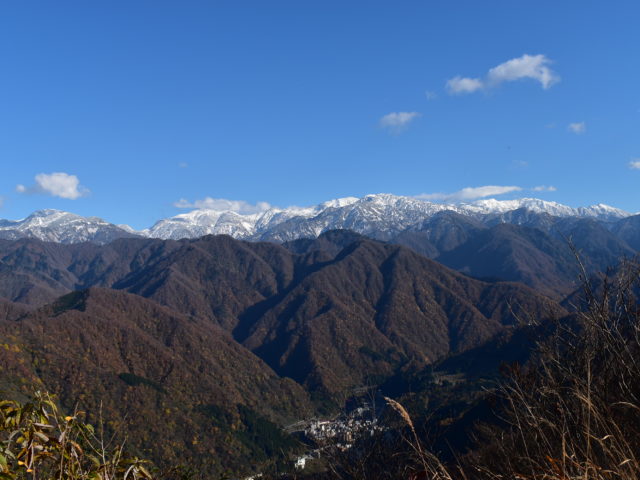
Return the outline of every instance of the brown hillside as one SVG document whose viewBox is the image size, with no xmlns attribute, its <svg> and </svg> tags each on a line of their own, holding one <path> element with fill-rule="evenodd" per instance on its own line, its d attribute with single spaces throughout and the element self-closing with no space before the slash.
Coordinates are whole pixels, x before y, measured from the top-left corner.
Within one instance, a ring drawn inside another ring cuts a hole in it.
<svg viewBox="0 0 640 480">
<path fill-rule="evenodd" d="M 248 310 L 235 332 L 236 338 L 263 358 L 278 372 L 312 388 L 322 388 L 332 392 L 365 382 L 368 376 L 388 374 L 408 362 L 427 364 L 447 355 L 480 345 L 526 312 L 540 317 L 561 312 L 555 303 L 520 285 L 503 283 L 491 284 L 472 279 L 456 273 L 405 248 L 364 240 L 349 246 L 332 261 L 315 267 L 276 300 L 269 300 Z"/>
<path fill-rule="evenodd" d="M 15 389 L 22 390 L 35 383 L 59 395 L 63 405 L 70 411 L 78 401 L 83 410 L 91 411 L 90 421 L 97 422 L 101 409 L 111 431 L 117 428 L 116 419 L 121 419 L 131 447 L 162 462 L 177 463 L 189 461 L 200 465 L 214 459 L 228 467 L 242 468 L 240 458 L 252 457 L 251 448 L 234 435 L 234 430 L 243 431 L 236 405 L 241 404 L 258 414 L 277 422 L 289 421 L 309 413 L 307 394 L 292 381 L 278 378 L 266 364 L 236 342 L 223 330 L 209 322 L 179 314 L 146 299 L 121 291 L 95 288 L 72 293 L 16 321 L 0 322 L 0 336 L 9 341 L 2 358 L 5 383 L 12 379 Z"/>
</svg>

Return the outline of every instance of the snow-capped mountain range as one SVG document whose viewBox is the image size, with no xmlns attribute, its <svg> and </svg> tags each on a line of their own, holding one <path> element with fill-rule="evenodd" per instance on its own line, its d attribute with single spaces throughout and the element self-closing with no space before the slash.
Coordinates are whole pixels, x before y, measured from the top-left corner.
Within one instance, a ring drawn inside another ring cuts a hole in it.
<svg viewBox="0 0 640 480">
<path fill-rule="evenodd" d="M 50 209 L 35 212 L 23 220 L 0 220 L 0 238 L 12 240 L 23 238 L 36 238 L 45 241 L 68 244 L 72 243 L 91 242 L 102 244 L 108 243 L 118 238 L 138 236 L 137 232 L 125 225 L 118 226 L 107 222 L 97 217 L 83 217 L 72 213 Z"/>
<path fill-rule="evenodd" d="M 285 241 L 301 238 L 316 237 L 325 231 L 335 229 L 348 229 L 378 238 L 389 238 L 443 211 L 450 211 L 482 221 L 486 218 L 522 209 L 535 213 L 559 217 L 593 218 L 605 222 L 612 222 L 630 216 L 628 212 L 602 204 L 586 207 L 574 208 L 553 202 L 529 198 L 510 200 L 485 199 L 470 203 L 447 204 L 430 202 L 411 197 L 397 196 L 389 194 L 374 194 L 360 198 L 350 197 L 333 200 L 311 207 L 272 208 L 258 213 L 244 214 L 234 211 L 200 209 L 161 220 L 148 229 L 137 231 L 126 225 L 114 225 L 96 217 L 82 217 L 71 213 L 55 210 L 44 210 L 36 212 L 22 220 L 0 220 L 0 237 L 5 239 L 32 238 L 61 243 L 91 242 L 105 244 L 117 238 L 137 236 L 165 239 L 194 238 L 210 234 L 227 234 L 239 239 L 254 240 Z"/>
</svg>

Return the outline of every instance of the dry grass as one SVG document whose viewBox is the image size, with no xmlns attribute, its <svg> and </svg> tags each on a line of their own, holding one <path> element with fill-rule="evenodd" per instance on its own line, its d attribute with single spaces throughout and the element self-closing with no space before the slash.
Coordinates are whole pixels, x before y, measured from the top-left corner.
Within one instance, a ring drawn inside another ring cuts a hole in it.
<svg viewBox="0 0 640 480">
<path fill-rule="evenodd" d="M 570 480 L 640 479 L 640 314 L 634 292 L 638 284 L 638 268 L 632 264 L 625 264 L 615 277 L 602 279 L 597 289 L 585 282 L 584 297 L 587 308 L 572 321 L 556 324 L 553 333 L 538 344 L 537 361 L 526 371 L 516 366 L 511 368 L 510 377 L 502 386 L 500 396 L 504 403 L 503 417 L 509 427 L 505 429 L 490 428 L 483 437 L 489 442 L 467 464 L 467 469 L 474 477 L 483 479 Z"/>
<path fill-rule="evenodd" d="M 93 427 L 81 421 L 81 412 L 76 412 L 70 416 L 63 416 L 51 396 L 37 392 L 33 401 L 24 403 L 8 400 L 0 400 L 0 480 L 152 480 L 153 476 L 147 469 L 144 461 L 127 457 L 124 452 L 123 444 L 112 444 L 113 439 L 105 439 L 101 432 L 96 433 Z"/>
</svg>

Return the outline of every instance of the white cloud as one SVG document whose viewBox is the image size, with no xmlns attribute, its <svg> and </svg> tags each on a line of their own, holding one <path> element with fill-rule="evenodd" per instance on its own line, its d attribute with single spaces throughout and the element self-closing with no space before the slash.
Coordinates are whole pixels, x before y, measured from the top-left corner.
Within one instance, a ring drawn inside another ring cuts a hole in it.
<svg viewBox="0 0 640 480">
<path fill-rule="evenodd" d="M 464 94 L 471 93 L 484 88 L 484 84 L 480 79 L 474 78 L 468 78 L 457 76 L 453 78 L 448 80 L 446 84 L 446 88 L 450 94 Z"/>
<path fill-rule="evenodd" d="M 629 162 L 629 168 L 631 169 L 640 170 L 640 157 L 639 159 L 635 159 Z"/>
<path fill-rule="evenodd" d="M 537 186 L 531 189 L 532 191 L 537 192 L 553 192 L 557 191 L 557 188 L 555 186 L 551 186 L 541 185 L 542 186 Z"/>
<path fill-rule="evenodd" d="M 398 133 L 407 128 L 410 123 L 422 115 L 418 112 L 392 112 L 382 117 L 379 122 L 380 126 L 394 133 Z"/>
<path fill-rule="evenodd" d="M 17 193 L 40 193 L 62 198 L 74 200 L 88 194 L 89 190 L 80 185 L 80 181 L 76 175 L 72 175 L 62 172 L 55 172 L 50 174 L 40 173 L 35 176 L 35 185 L 30 187 L 20 184 L 16 186 Z"/>
<path fill-rule="evenodd" d="M 416 198 L 427 200 L 437 200 L 458 202 L 461 201 L 470 201 L 486 197 L 502 195 L 522 190 L 522 188 L 517 186 L 483 186 L 479 187 L 468 187 L 456 192 L 447 194 L 443 193 L 423 194 L 416 196 Z"/>
<path fill-rule="evenodd" d="M 68 174 L 63 172 L 53 172 L 55 173 L 47 174 L 41 173 L 35 176 L 36 184 L 41 191 L 50 195 L 68 199 L 76 199 L 82 196 L 84 192 L 80 190 L 80 183 L 77 176 Z"/>
<path fill-rule="evenodd" d="M 543 89 L 547 89 L 556 83 L 561 79 L 548 67 L 551 62 L 545 55 L 526 55 L 509 60 L 495 67 L 490 69 L 487 75 L 487 81 L 489 85 L 498 85 L 504 82 L 514 81 L 526 78 L 536 80 L 542 85 Z"/>
<path fill-rule="evenodd" d="M 190 202 L 185 199 L 181 199 L 174 203 L 173 205 L 178 208 L 191 209 L 208 209 L 222 211 L 231 211 L 242 214 L 249 214 L 258 213 L 270 209 L 271 205 L 266 202 L 258 202 L 257 204 L 253 205 L 245 201 L 239 200 L 218 199 L 209 197 L 191 202 Z"/>
<path fill-rule="evenodd" d="M 586 123 L 584 122 L 577 122 L 575 123 L 570 123 L 567 128 L 573 133 L 578 135 L 583 134 L 586 132 Z"/>
<path fill-rule="evenodd" d="M 503 83 L 515 81 L 523 79 L 532 79 L 538 81 L 545 90 L 549 88 L 554 84 L 560 81 L 560 77 L 550 69 L 551 60 L 542 54 L 534 55 L 525 54 L 520 57 L 511 59 L 490 69 L 487 73 L 484 79 L 458 76 L 452 78 L 447 81 L 446 86 L 450 94 L 465 94 L 474 92 L 480 90 L 499 86 Z"/>
<path fill-rule="evenodd" d="M 425 94 L 427 100 L 434 100 L 438 98 L 438 96 L 436 92 L 434 91 L 426 91 Z"/>
</svg>

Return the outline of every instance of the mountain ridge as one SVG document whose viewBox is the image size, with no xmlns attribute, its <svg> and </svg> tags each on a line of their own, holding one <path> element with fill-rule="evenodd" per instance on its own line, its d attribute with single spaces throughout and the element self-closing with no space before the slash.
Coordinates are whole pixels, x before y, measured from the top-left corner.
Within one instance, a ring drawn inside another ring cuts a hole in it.
<svg viewBox="0 0 640 480">
<path fill-rule="evenodd" d="M 0 238 L 8 239 L 33 238 L 60 243 L 74 243 L 89 242 L 104 244 L 119 238 L 127 238 L 135 236 L 166 239 L 195 238 L 210 234 L 226 234 L 239 239 L 256 241 L 263 240 L 281 242 L 295 240 L 299 238 L 315 238 L 325 231 L 337 229 L 347 229 L 382 240 L 386 240 L 442 212 L 453 212 L 481 222 L 512 222 L 510 212 L 521 210 L 561 218 L 591 218 L 606 222 L 612 222 L 633 216 L 628 212 L 603 204 L 575 208 L 553 202 L 532 198 L 509 200 L 484 199 L 471 203 L 437 203 L 410 197 L 387 194 L 372 194 L 361 198 L 349 197 L 332 200 L 310 207 L 271 208 L 262 212 L 245 214 L 231 210 L 198 209 L 160 220 L 149 228 L 138 231 L 124 224 L 116 225 L 96 217 L 85 217 L 64 211 L 49 209 L 37 211 L 22 220 L 0 220 Z"/>
<path fill-rule="evenodd" d="M 196 460 L 219 457 L 242 469 L 242 458 L 264 458 L 273 445 L 248 441 L 252 422 L 245 423 L 248 408 L 254 425 L 270 425 L 269 441 L 279 440 L 279 426 L 315 414 L 332 412 L 358 387 L 377 384 L 409 367 L 422 368 L 449 355 L 480 346 L 497 334 L 510 330 L 528 313 L 538 318 L 562 316 L 566 311 L 556 302 L 518 283 L 485 282 L 460 274 L 403 246 L 378 241 L 344 230 L 335 230 L 312 241 L 298 241 L 291 245 L 238 240 L 222 235 L 177 241 L 126 237 L 101 246 L 89 243 L 65 245 L 32 239 L 0 240 L 0 333 L 6 353 L 0 356 L 0 387 L 26 396 L 30 383 L 58 394 L 63 406 L 71 411 L 79 399 L 84 411 L 104 412 L 108 421 L 131 414 L 124 427 L 136 449 L 148 447 L 150 438 L 171 438 L 154 455 L 153 460 L 174 461 L 183 455 Z"/>
</svg>

